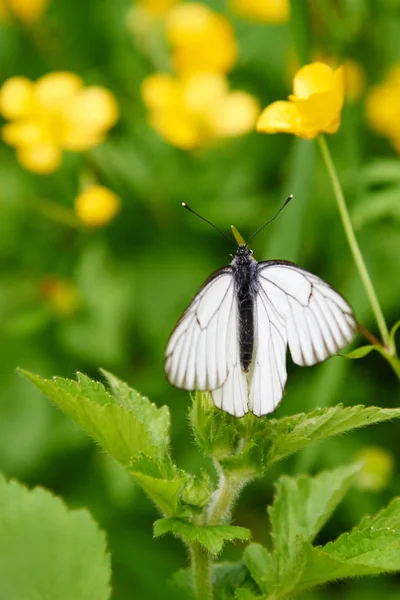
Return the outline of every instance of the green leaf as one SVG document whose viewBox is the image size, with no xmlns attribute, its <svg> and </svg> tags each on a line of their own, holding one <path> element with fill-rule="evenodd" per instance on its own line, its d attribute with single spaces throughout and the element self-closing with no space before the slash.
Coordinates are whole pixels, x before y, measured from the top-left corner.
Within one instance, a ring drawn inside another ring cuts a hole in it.
<svg viewBox="0 0 400 600">
<path fill-rule="evenodd" d="M 267 593 L 272 586 L 275 578 L 275 567 L 274 560 L 270 552 L 260 544 L 253 543 L 246 547 L 244 554 L 244 561 L 252 577 L 256 581 L 262 592 Z"/>
<path fill-rule="evenodd" d="M 154 537 L 158 537 L 168 532 L 172 533 L 179 536 L 188 542 L 198 542 L 208 550 L 211 554 L 217 554 L 221 551 L 225 541 L 231 541 L 236 539 L 243 540 L 249 540 L 251 533 L 247 528 L 232 526 L 209 526 L 203 527 L 197 526 L 186 520 L 175 518 L 166 518 L 158 520 L 154 523 Z"/>
<path fill-rule="evenodd" d="M 264 597 L 257 596 L 252 592 L 248 589 L 238 588 L 236 591 L 235 596 L 237 600 L 257 600 L 262 598 Z"/>
<path fill-rule="evenodd" d="M 396 498 L 388 506 L 373 517 L 366 517 L 349 533 L 345 533 L 335 540 L 322 547 L 312 548 L 309 552 L 306 569 L 304 570 L 299 588 L 304 589 L 327 582 L 339 579 L 364 575 L 372 575 L 400 571 L 400 499 Z"/>
<path fill-rule="evenodd" d="M 385 409 L 377 407 L 365 407 L 360 405 L 348 407 L 338 406 L 328 408 L 319 409 L 307 414 L 303 413 L 279 419 L 259 418 L 248 415 L 236 423 L 236 436 L 248 440 L 240 452 L 236 451 L 220 459 L 220 463 L 225 471 L 238 472 L 242 478 L 264 474 L 270 465 L 308 446 L 313 442 L 346 432 L 356 428 L 400 417 L 400 409 Z M 235 432 L 231 433 L 231 437 L 235 437 Z"/>
<path fill-rule="evenodd" d="M 395 336 L 397 332 L 397 331 L 400 327 L 400 320 L 395 323 L 390 332 L 390 338 L 393 345 L 394 347 L 395 345 Z"/>
<path fill-rule="evenodd" d="M 286 560 L 291 553 L 297 538 L 311 542 L 330 517 L 336 507 L 340 502 L 350 486 L 352 478 L 362 465 L 357 464 L 324 471 L 313 477 L 302 475 L 295 477 L 281 476 L 276 485 L 276 493 L 273 504 L 268 510 L 271 524 L 275 550 L 282 559 Z"/>
<path fill-rule="evenodd" d="M 164 459 L 169 445 L 169 413 L 167 407 L 158 408 L 147 399 L 132 390 L 130 403 L 124 406 L 113 396 L 109 394 L 101 383 L 93 381 L 78 373 L 78 381 L 69 380 L 58 377 L 48 380 L 27 371 L 20 371 L 51 400 L 70 416 L 92 437 L 124 466 L 128 466 L 132 459 L 142 454 L 157 459 Z"/>
<path fill-rule="evenodd" d="M 168 583 L 169 587 L 172 588 L 175 593 L 175 595 L 177 590 L 183 593 L 185 597 L 189 600 L 196 600 L 196 595 L 193 584 L 193 574 L 191 568 L 185 568 L 179 570 L 175 572 L 171 578 Z"/>
<path fill-rule="evenodd" d="M 352 218 L 355 228 L 359 229 L 371 223 L 388 218 L 396 221 L 400 221 L 400 210 L 399 199 L 400 187 L 397 185 L 386 188 L 372 191 L 363 195 L 362 200 L 352 209 Z"/>
<path fill-rule="evenodd" d="M 400 571 L 400 498 L 395 499 L 388 507 L 373 517 L 366 517 L 349 533 L 341 535 L 337 540 L 322 547 L 312 548 L 312 541 L 342 498 L 358 468 L 358 464 L 320 473 L 316 478 L 302 475 L 296 478 L 282 477 L 277 484 L 277 493 L 273 506 L 269 511 L 274 545 L 272 553 L 259 544 L 251 544 L 245 549 L 244 558 L 247 568 L 263 593 L 276 600 L 284 598 L 294 592 L 304 590 L 329 581 L 350 577 Z"/>
<path fill-rule="evenodd" d="M 196 392 L 193 396 L 193 401 L 190 416 L 190 420 L 195 438 L 196 442 L 202 451 L 206 454 L 220 460 L 231 453 L 235 452 L 237 440 L 236 423 L 236 418 L 216 408 L 208 392 Z"/>
<path fill-rule="evenodd" d="M 373 186 L 385 184 L 393 182 L 394 183 L 400 183 L 400 176 L 398 158 L 380 158 L 378 159 L 374 159 L 363 167 L 361 175 L 364 181 L 367 186 Z"/>
<path fill-rule="evenodd" d="M 244 593 L 246 592 L 258 594 L 260 590 L 250 574 L 243 560 L 235 563 L 225 562 L 214 565 L 212 573 L 214 600 L 227 600 L 235 597 L 235 591 L 241 589 Z M 253 595 L 249 597 L 256 597 Z"/>
<path fill-rule="evenodd" d="M 39 376 L 25 371 L 20 371 L 51 400 L 67 414 L 110 454 L 129 471 L 158 505 L 166 515 L 180 514 L 179 492 L 185 480 L 184 471 L 179 471 L 173 463 L 169 454 L 169 435 L 170 421 L 168 407 L 158 408 L 147 399 L 109 373 L 104 372 L 113 393 L 109 393 L 101 383 L 93 381 L 85 375 L 78 374 L 77 382 L 57 377 L 50 380 L 44 379 Z"/>
<path fill-rule="evenodd" d="M 346 407 L 340 404 L 336 406 L 323 409 L 318 409 L 308 414 L 302 413 L 277 420 L 267 420 L 258 426 L 260 432 L 264 429 L 264 439 L 269 438 L 271 445 L 268 455 L 268 461 L 272 463 L 282 459 L 304 448 L 313 442 L 347 432 L 353 429 L 394 419 L 400 417 L 400 409 L 387 409 L 376 407 L 365 407 L 361 405 Z"/>
<path fill-rule="evenodd" d="M 87 510 L 69 510 L 61 500 L 42 488 L 29 489 L 14 481 L 8 482 L 0 475 L 0 597 L 5 599 L 41 600 L 45 598 L 61 600 L 108 600 L 110 596 L 110 558 L 107 552 L 105 536 L 100 530 Z"/>
<path fill-rule="evenodd" d="M 283 598 L 295 589 L 302 575 L 306 561 L 305 547 L 308 544 L 298 537 L 294 541 L 289 555 L 281 556 L 276 552 L 269 553 L 264 547 L 259 544 L 251 544 L 245 549 L 244 558 L 247 567 L 251 575 L 257 583 L 264 594 L 270 594 L 274 599 Z"/>
<path fill-rule="evenodd" d="M 364 357 L 374 350 L 378 350 L 378 347 L 374 345 L 365 345 L 367 346 L 362 346 L 346 354 L 342 354 L 339 356 L 341 356 L 348 359 L 359 359 Z"/>
<path fill-rule="evenodd" d="M 167 479 L 153 477 L 140 472 L 128 469 L 129 471 L 146 492 L 154 501 L 165 515 L 177 515 L 181 513 L 180 493 L 185 481 L 185 473 L 178 471 L 174 477 Z"/>
</svg>

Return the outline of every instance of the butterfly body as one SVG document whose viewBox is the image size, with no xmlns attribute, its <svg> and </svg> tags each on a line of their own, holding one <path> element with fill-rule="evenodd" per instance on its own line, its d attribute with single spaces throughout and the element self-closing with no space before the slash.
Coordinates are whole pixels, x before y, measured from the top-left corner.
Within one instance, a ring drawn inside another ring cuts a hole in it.
<svg viewBox="0 0 400 600">
<path fill-rule="evenodd" d="M 234 258 L 231 264 L 232 268 L 236 295 L 238 307 L 239 346 L 241 367 L 244 372 L 248 372 L 251 364 L 253 354 L 254 332 L 254 304 L 258 291 L 258 282 L 257 263 L 252 255 L 252 251 L 243 245 L 239 245 Z"/>
<path fill-rule="evenodd" d="M 272 412 L 282 399 L 286 382 L 286 354 L 289 347 L 294 362 L 301 366 L 309 366 L 323 361 L 338 352 L 354 338 L 356 323 L 351 307 L 342 296 L 321 279 L 291 262 L 280 260 L 257 262 L 247 245 L 240 243 L 231 263 L 212 274 L 199 290 L 177 324 L 169 339 L 165 357 L 165 370 L 170 383 L 181 389 L 210 391 L 215 405 L 230 414 L 241 417 L 250 410 L 258 417 Z"/>
</svg>

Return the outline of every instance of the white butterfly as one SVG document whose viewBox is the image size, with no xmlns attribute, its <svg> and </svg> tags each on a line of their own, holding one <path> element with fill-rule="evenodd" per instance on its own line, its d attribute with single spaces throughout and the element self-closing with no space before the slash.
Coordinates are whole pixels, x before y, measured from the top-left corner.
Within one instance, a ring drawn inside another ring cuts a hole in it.
<svg viewBox="0 0 400 600">
<path fill-rule="evenodd" d="M 169 382 L 176 387 L 187 390 L 211 391 L 215 406 L 237 417 L 242 417 L 250 410 L 258 417 L 273 411 L 282 399 L 287 377 L 286 368 L 286 354 L 288 345 L 293 361 L 300 366 L 309 366 L 325 360 L 339 351 L 353 339 L 356 329 L 356 321 L 350 306 L 342 296 L 320 278 L 288 261 L 274 260 L 258 263 L 238 232 L 232 228 L 239 245 L 231 264 L 215 271 L 202 286 L 177 324 L 168 342 L 165 358 L 165 369 Z"/>
</svg>

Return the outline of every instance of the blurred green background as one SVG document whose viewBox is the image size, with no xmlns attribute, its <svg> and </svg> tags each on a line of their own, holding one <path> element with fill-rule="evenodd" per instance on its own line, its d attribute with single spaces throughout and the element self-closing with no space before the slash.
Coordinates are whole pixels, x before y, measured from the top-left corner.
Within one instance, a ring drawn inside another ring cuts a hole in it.
<svg viewBox="0 0 400 600">
<path fill-rule="evenodd" d="M 179 207 L 183 200 L 227 232 L 232 222 L 246 238 L 276 211 L 290 192 L 296 197 L 284 213 L 253 242 L 256 259 L 290 259 L 327 280 L 349 299 L 359 320 L 376 334 L 375 323 L 348 249 L 327 175 L 314 142 L 286 136 L 269 136 L 252 133 L 187 153 L 167 143 L 149 126 L 140 92 L 141 81 L 159 69 L 154 54 L 145 51 L 128 25 L 131 0 L 53 0 L 39 19 L 30 24 L 9 16 L 0 23 L 0 83 L 17 74 L 34 79 L 52 71 L 71 71 L 80 75 L 87 84 L 103 85 L 115 94 L 121 110 L 120 120 L 101 145 L 85 153 L 65 154 L 60 170 L 48 175 L 34 175 L 20 166 L 11 147 L 0 143 L 0 370 L 0 471 L 31 486 L 40 484 L 62 496 L 71 507 L 87 506 L 108 536 L 113 562 L 113 600 L 178 597 L 165 584 L 173 571 L 186 565 L 186 552 L 179 542 L 170 538 L 152 541 L 152 523 L 157 513 L 142 491 L 67 418 L 14 372 L 18 365 L 46 376 L 72 376 L 78 370 L 97 378 L 100 366 L 112 371 L 158 404 L 168 404 L 172 415 L 173 454 L 179 465 L 196 473 L 204 464 L 187 428 L 188 394 L 169 387 L 163 372 L 163 352 L 171 329 L 201 283 L 215 269 L 229 262 L 235 246 Z M 399 275 L 400 161 L 389 141 L 373 133 L 365 117 L 365 102 L 370 86 L 382 81 L 389 68 L 400 60 L 400 3 L 396 0 L 335 0 L 313 3 L 307 29 L 300 10 L 293 23 L 270 24 L 244 18 L 222 0 L 205 4 L 225 14 L 233 26 L 240 51 L 229 79 L 231 87 L 253 93 L 262 107 L 289 94 L 298 48 L 304 57 L 325 56 L 337 60 L 354 59 L 365 72 L 366 83 L 355 102 L 346 102 L 339 132 L 328 139 L 357 230 L 357 235 L 389 325 L 399 319 L 400 280 Z M 375 511 L 400 492 L 398 426 L 391 422 L 328 441 L 281 463 L 267 478 L 248 486 L 235 509 L 235 524 L 251 527 L 255 540 L 267 541 L 268 529 L 265 510 L 273 495 L 273 482 L 281 472 L 311 471 L 352 461 L 365 447 L 378 446 L 394 459 L 393 475 L 375 490 L 353 489 L 324 531 L 320 541 L 331 539 L 355 524 L 366 513 Z M 289 364 L 289 380 L 285 397 L 275 416 L 300 412 L 341 402 L 391 407 L 399 405 L 398 381 L 388 365 L 374 352 L 359 362 L 337 358 L 305 370 Z M 103 228 L 76 228 L 64 223 L 59 208 L 72 209 L 83 179 L 87 174 L 119 195 L 122 209 L 112 222 Z M 325 588 L 312 598 L 399 598 L 400 580 L 394 576 L 378 580 L 354 581 Z M 168 51 L 158 24 L 152 35 L 160 38 L 157 56 Z M 223 554 L 224 560 L 240 557 L 240 543 Z M 60 299 L 49 293 L 60 280 L 66 286 Z"/>
</svg>

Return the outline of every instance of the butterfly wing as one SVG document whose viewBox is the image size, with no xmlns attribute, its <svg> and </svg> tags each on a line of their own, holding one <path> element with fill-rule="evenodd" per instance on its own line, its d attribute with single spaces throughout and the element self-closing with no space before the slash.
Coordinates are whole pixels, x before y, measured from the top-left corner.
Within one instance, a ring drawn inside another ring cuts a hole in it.
<svg viewBox="0 0 400 600">
<path fill-rule="evenodd" d="M 256 416 L 261 416 L 272 412 L 276 407 L 282 398 L 287 377 L 286 368 L 287 335 L 285 318 L 279 307 L 273 305 L 261 284 L 255 303 L 255 330 L 252 365 L 249 375 L 250 386 L 249 399 L 249 407 Z"/>
<path fill-rule="evenodd" d="M 249 406 L 256 415 L 262 415 L 273 411 L 282 398 L 286 377 L 286 348 L 288 344 L 294 362 L 301 366 L 309 366 L 321 362 L 338 352 L 353 339 L 356 329 L 356 322 L 351 308 L 344 298 L 323 280 L 292 263 L 284 261 L 269 261 L 258 263 L 259 280 L 259 291 L 256 301 L 257 312 L 255 342 L 251 376 Z"/>
<path fill-rule="evenodd" d="M 231 266 L 227 266 L 215 272 L 202 286 L 177 324 L 168 342 L 165 359 L 165 368 L 168 379 L 172 385 L 182 389 L 191 390 L 211 390 L 221 386 L 228 377 L 228 327 L 232 322 L 232 315 L 235 311 L 234 292 L 234 285 Z"/>
</svg>

